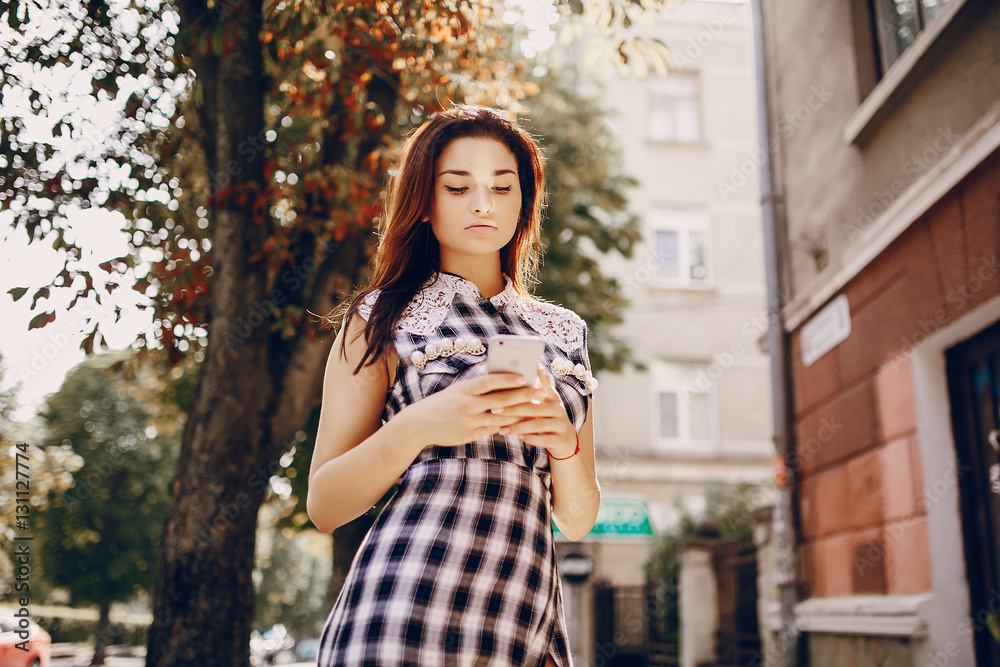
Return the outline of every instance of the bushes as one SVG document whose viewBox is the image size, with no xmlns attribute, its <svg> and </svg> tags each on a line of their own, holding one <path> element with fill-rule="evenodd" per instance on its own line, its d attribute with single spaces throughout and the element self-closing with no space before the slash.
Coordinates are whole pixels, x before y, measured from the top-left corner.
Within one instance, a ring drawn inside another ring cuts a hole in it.
<svg viewBox="0 0 1000 667">
<path fill-rule="evenodd" d="M 33 620 L 50 634 L 53 643 L 94 643 L 96 638 L 98 620 L 61 616 L 33 615 Z M 111 622 L 109 630 L 110 635 L 108 639 L 109 645 L 125 645 L 134 646 L 145 645 L 148 628 L 147 624 Z"/>
<path fill-rule="evenodd" d="M 680 570 L 679 556 L 682 543 L 702 531 L 711 530 L 714 536 L 735 539 L 744 543 L 752 542 L 754 522 L 753 513 L 759 507 L 766 504 L 767 487 L 744 483 L 732 486 L 719 485 L 708 488 L 705 493 L 706 507 L 701 516 L 694 516 L 688 512 L 682 512 L 677 526 L 673 531 L 660 537 L 646 565 L 647 584 L 660 604 L 661 613 L 655 620 L 663 626 L 663 638 L 670 643 L 677 644 L 679 640 L 679 625 L 678 590 Z"/>
</svg>

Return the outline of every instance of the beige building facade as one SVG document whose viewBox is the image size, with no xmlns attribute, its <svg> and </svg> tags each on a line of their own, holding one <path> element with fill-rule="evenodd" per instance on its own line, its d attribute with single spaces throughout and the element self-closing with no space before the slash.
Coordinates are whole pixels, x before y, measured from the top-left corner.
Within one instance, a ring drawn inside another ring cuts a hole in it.
<svg viewBox="0 0 1000 667">
<path fill-rule="evenodd" d="M 594 414 L 598 473 L 604 498 L 645 502 L 654 533 L 672 530 L 684 510 L 698 514 L 704 507 L 704 492 L 710 485 L 771 482 L 773 453 L 768 355 L 761 347 L 767 324 L 764 278 L 750 12 L 747 3 L 685 2 L 662 14 L 654 26 L 639 27 L 638 31 L 663 41 L 671 51 L 668 77 L 624 78 L 593 66 L 595 89 L 618 114 L 612 128 L 623 146 L 626 170 L 640 182 L 629 194 L 630 208 L 642 219 L 644 239 L 629 260 L 603 260 L 602 271 L 618 278 L 631 302 L 617 334 L 626 340 L 647 369 L 600 374 Z M 643 586 L 652 538 L 592 535 L 577 543 L 561 542 L 560 554 L 584 554 L 594 565 L 588 584 L 568 585 L 567 604 L 576 659 L 582 664 L 613 664 L 623 651 L 634 650 L 641 637 L 595 635 L 595 581 L 622 588 Z M 618 600 L 619 626 L 634 628 Z M 586 48 L 579 46 L 578 58 L 586 63 Z"/>
</svg>

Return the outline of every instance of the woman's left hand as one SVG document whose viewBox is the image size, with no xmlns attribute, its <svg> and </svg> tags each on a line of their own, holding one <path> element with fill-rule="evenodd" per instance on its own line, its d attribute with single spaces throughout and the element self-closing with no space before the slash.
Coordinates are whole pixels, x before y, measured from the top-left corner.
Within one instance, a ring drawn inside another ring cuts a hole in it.
<svg viewBox="0 0 1000 667">
<path fill-rule="evenodd" d="M 576 451 L 577 441 L 577 434 L 574 426 L 569 419 L 561 399 L 555 387 L 555 381 L 543 365 L 538 365 L 536 398 L 529 402 L 503 408 L 501 413 L 507 416 L 524 417 L 520 421 L 500 429 L 500 435 L 516 435 L 526 444 L 546 449 L 553 457 L 560 458 L 570 457 Z"/>
</svg>

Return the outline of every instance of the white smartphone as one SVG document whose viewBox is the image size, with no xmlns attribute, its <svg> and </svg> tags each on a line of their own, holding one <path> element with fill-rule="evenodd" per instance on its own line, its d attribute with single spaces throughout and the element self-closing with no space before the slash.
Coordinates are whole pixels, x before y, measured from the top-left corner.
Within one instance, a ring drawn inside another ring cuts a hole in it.
<svg viewBox="0 0 1000 667">
<path fill-rule="evenodd" d="M 489 339 L 487 355 L 487 373 L 508 372 L 522 374 L 530 383 L 536 375 L 538 366 L 541 362 L 544 349 L 544 339 L 538 336 L 520 335 L 497 335 Z"/>
</svg>

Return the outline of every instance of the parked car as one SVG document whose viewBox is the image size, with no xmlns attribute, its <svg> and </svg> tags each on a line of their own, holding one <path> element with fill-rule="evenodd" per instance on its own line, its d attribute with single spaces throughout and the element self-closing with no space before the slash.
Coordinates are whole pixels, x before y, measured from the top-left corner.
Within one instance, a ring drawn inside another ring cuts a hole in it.
<svg viewBox="0 0 1000 667">
<path fill-rule="evenodd" d="M 295 646 L 296 661 L 302 662 L 317 659 L 320 642 L 318 638 L 309 638 L 298 641 Z"/>
<path fill-rule="evenodd" d="M 13 609 L 0 609 L 0 667 L 50 667 L 51 636 L 30 618 L 16 616 Z M 19 644 L 27 648 L 27 652 L 18 647 Z"/>
<path fill-rule="evenodd" d="M 251 661 L 258 657 L 264 665 L 273 665 L 279 663 L 279 655 L 284 654 L 291 655 L 295 642 L 283 624 L 277 623 L 257 637 L 251 635 Z"/>
</svg>

